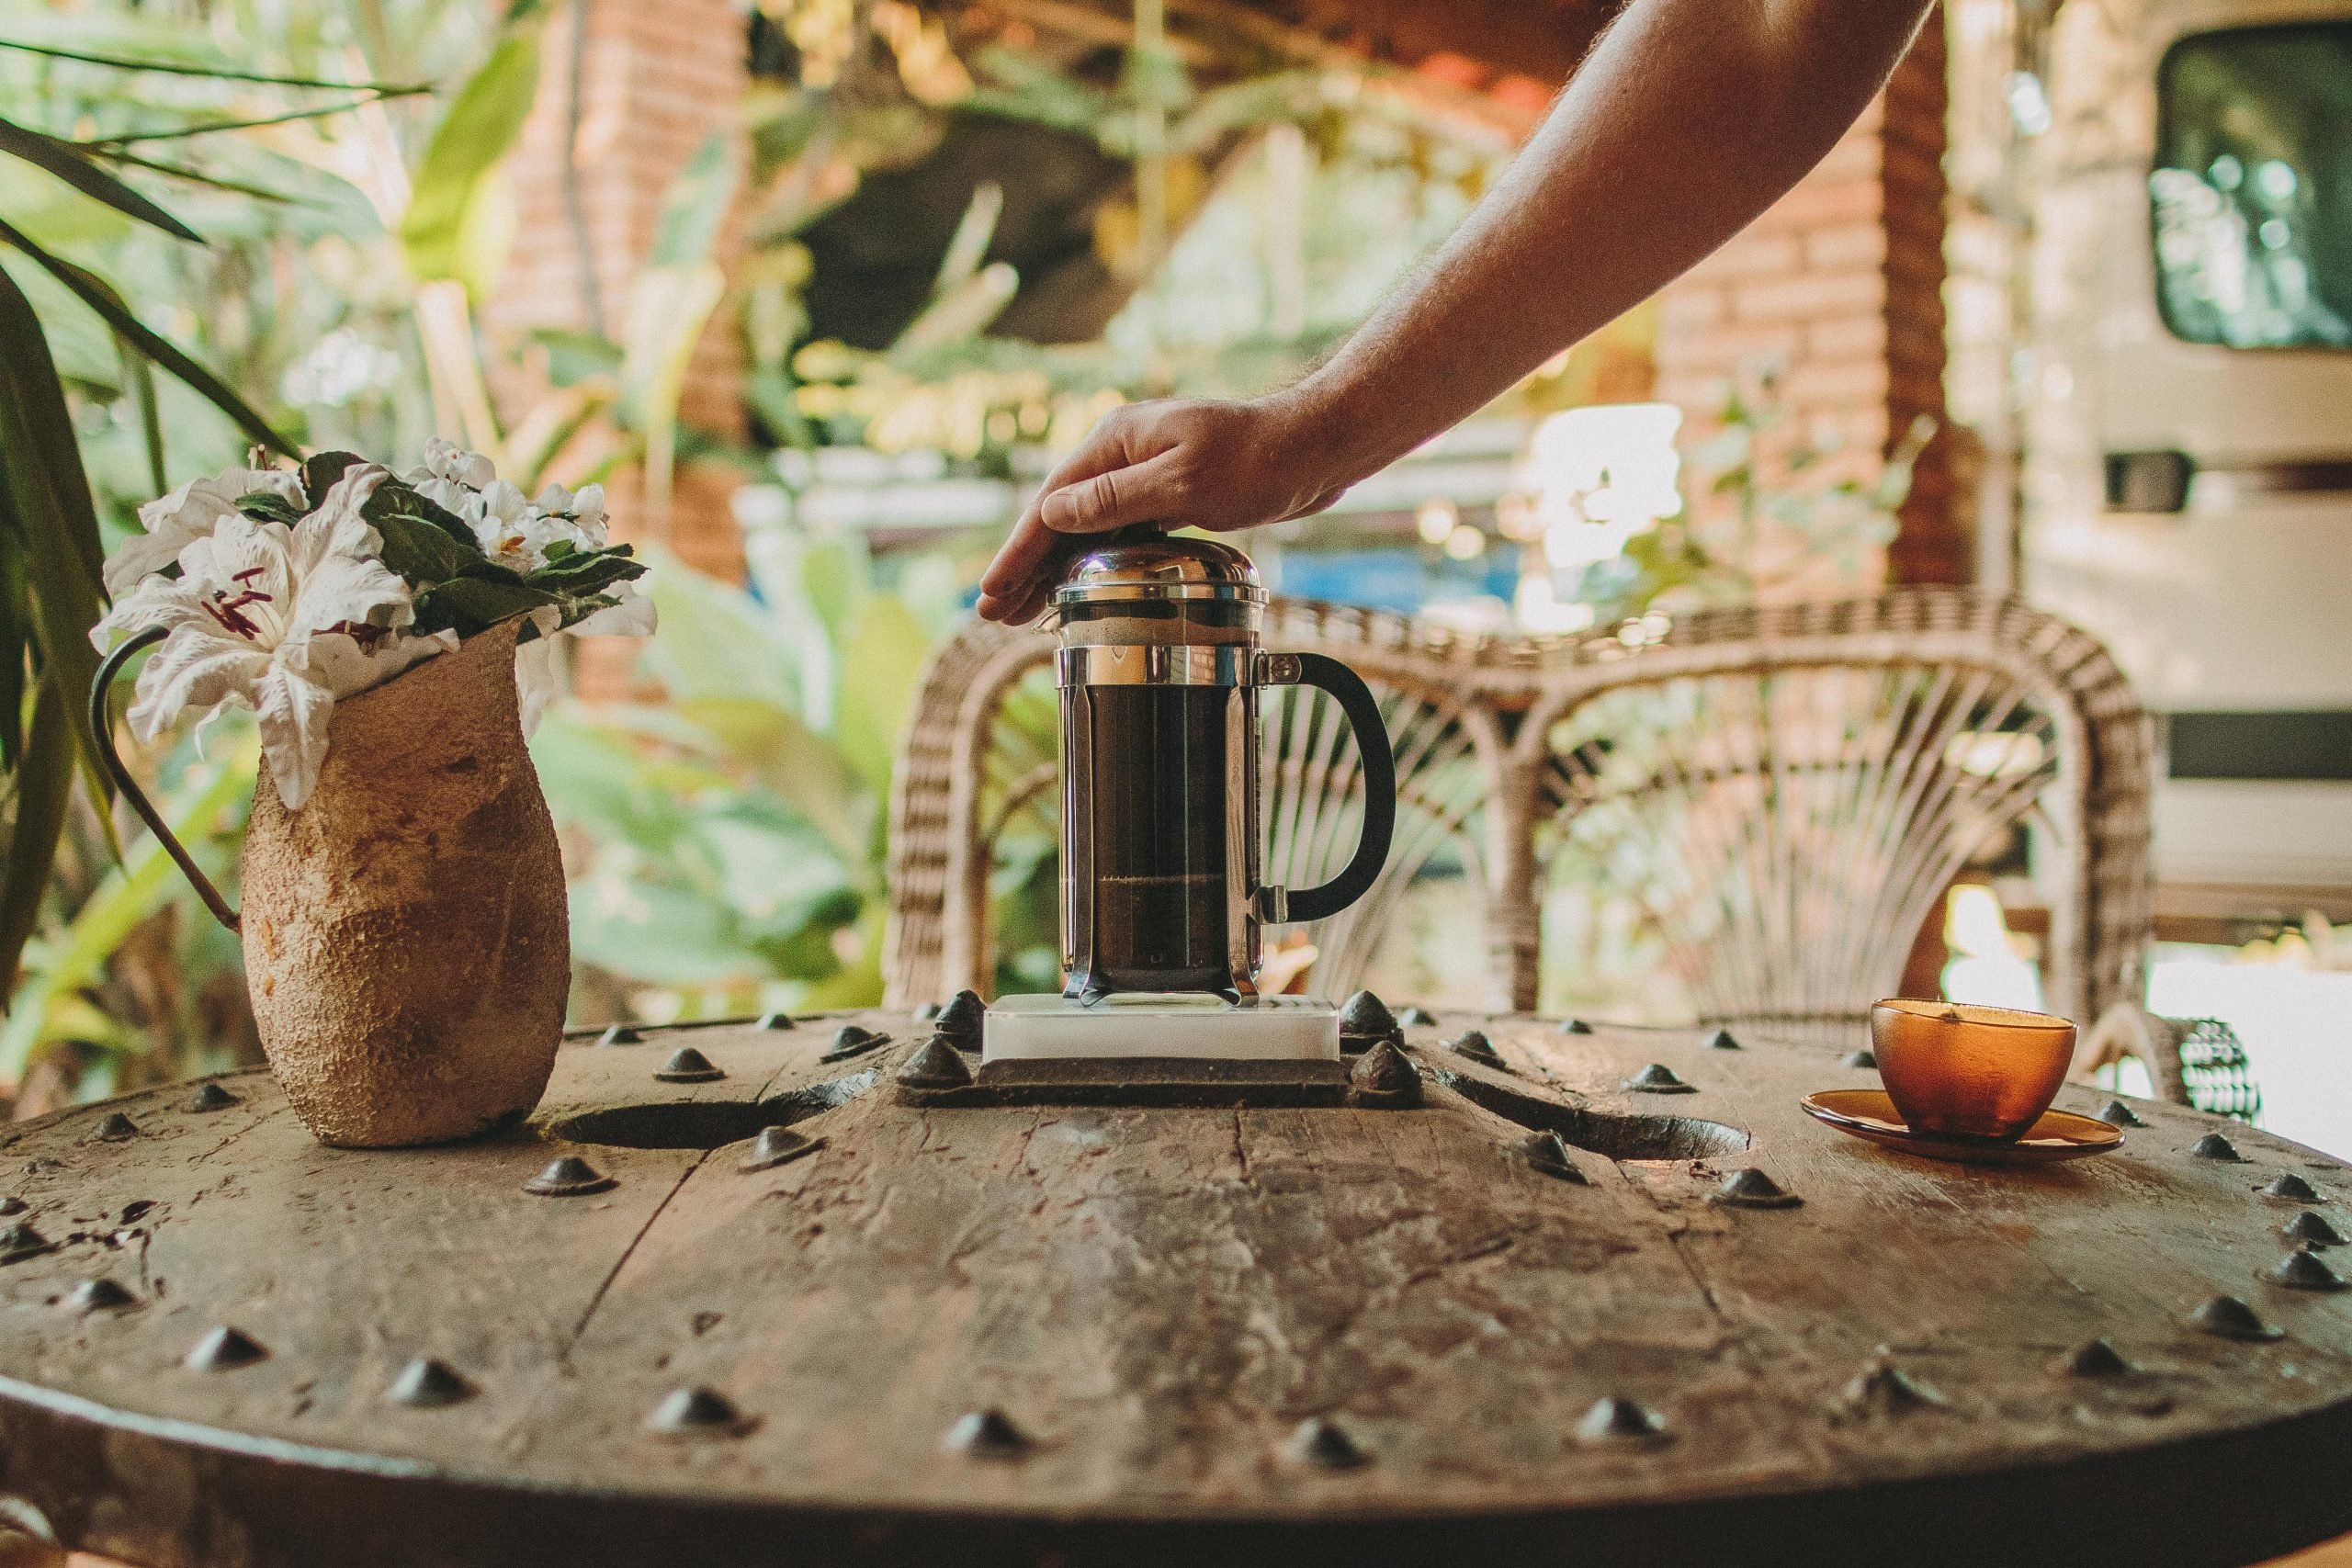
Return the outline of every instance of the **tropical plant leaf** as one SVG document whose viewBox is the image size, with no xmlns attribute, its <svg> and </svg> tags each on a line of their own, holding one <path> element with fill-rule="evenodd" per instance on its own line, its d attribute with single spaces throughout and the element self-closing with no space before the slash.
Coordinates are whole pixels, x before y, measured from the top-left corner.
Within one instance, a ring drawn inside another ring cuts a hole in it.
<svg viewBox="0 0 2352 1568">
<path fill-rule="evenodd" d="M 11 989 L 23 949 L 37 925 L 50 871 L 65 819 L 74 766 L 72 710 L 76 706 L 60 689 L 60 681 L 43 680 L 35 695 L 28 747 L 15 769 L 16 810 L 6 845 L 5 864 L 0 864 L 0 990 Z"/>
<path fill-rule="evenodd" d="M 468 218 L 491 175 L 513 146 L 533 104 L 539 74 L 537 17 L 509 28 L 482 64 L 462 86 L 429 142 L 401 225 L 401 239 L 412 271 L 423 280 L 461 279 Z"/>
<path fill-rule="evenodd" d="M 283 192 L 220 176 L 185 164 L 133 154 L 117 147 L 91 147 L 87 151 L 94 156 L 112 164 L 136 167 L 208 187 L 277 204 L 317 205 Z"/>
<path fill-rule="evenodd" d="M 362 508 L 362 515 L 379 525 L 386 517 L 400 515 L 425 523 L 440 530 L 465 551 L 479 557 L 481 553 L 472 530 L 463 520 L 399 479 L 388 479 L 378 486 Z"/>
<path fill-rule="evenodd" d="M 133 929 L 177 889 L 179 874 L 159 840 L 147 836 L 137 842 L 124 861 L 110 870 L 62 932 L 44 943 L 43 956 L 11 999 L 9 1016 L 0 1027 L 0 1077 L 17 1078 L 34 1053 L 56 1034 L 55 1005 L 96 981 Z M 252 795 L 258 760 L 258 742 L 250 732 L 234 752 L 195 771 L 181 789 L 160 804 L 175 835 L 192 848 L 213 835 L 224 814 Z"/>
<path fill-rule="evenodd" d="M 477 577 L 460 577 L 424 590 L 416 596 L 414 630 L 421 635 L 453 628 L 462 638 L 538 607 L 560 604 L 559 596 L 520 582 L 498 582 Z"/>
<path fill-rule="evenodd" d="M 266 491 L 254 491 L 239 497 L 236 502 L 238 509 L 246 515 L 256 520 L 278 523 L 290 527 L 300 521 L 303 513 L 279 495 Z"/>
<path fill-rule="evenodd" d="M 152 363 L 119 333 L 115 338 L 124 384 L 130 391 L 140 417 L 144 455 L 148 462 L 150 484 L 158 496 L 169 490 L 164 444 Z"/>
<path fill-rule="evenodd" d="M 461 577 L 471 563 L 464 547 L 445 530 L 425 520 L 406 513 L 390 511 L 370 518 L 382 540 L 381 559 L 396 573 L 413 584 L 437 584 Z M 485 560 L 477 549 L 470 559 Z"/>
<path fill-rule="evenodd" d="M 85 270 L 47 252 L 13 226 L 0 220 L 0 241 L 17 249 L 54 276 L 143 355 L 203 396 L 255 442 L 286 457 L 299 458 L 300 451 L 231 389 L 194 359 L 137 319 L 109 285 Z"/>
<path fill-rule="evenodd" d="M 410 96 L 431 91 L 429 85 L 397 85 L 344 82 L 245 72 L 220 65 L 104 54 L 12 39 L 0 39 L 0 50 L 107 66 L 126 71 L 150 72 L 290 87 L 367 92 L 384 96 Z"/>
<path fill-rule="evenodd" d="M 110 134 L 74 145 L 94 152 L 163 141 L 185 140 L 215 133 L 260 129 L 332 117 L 376 102 L 380 95 L 369 94 L 341 102 L 307 107 L 263 117 L 198 122 Z"/>
<path fill-rule="evenodd" d="M 0 119 L 0 152 L 6 152 L 46 172 L 85 195 L 137 220 L 181 239 L 202 244 L 202 237 L 164 209 L 100 167 L 86 152 L 75 144 Z"/>
<path fill-rule="evenodd" d="M 637 579 L 646 572 L 646 564 L 631 559 L 632 548 L 625 544 L 600 550 L 574 551 L 526 578 L 530 585 L 566 595 L 594 594 L 617 582 Z"/>
<path fill-rule="evenodd" d="M 356 454 L 345 451 L 331 451 L 315 454 L 300 464 L 300 480 L 305 492 L 316 504 L 350 468 L 366 461 Z"/>
</svg>

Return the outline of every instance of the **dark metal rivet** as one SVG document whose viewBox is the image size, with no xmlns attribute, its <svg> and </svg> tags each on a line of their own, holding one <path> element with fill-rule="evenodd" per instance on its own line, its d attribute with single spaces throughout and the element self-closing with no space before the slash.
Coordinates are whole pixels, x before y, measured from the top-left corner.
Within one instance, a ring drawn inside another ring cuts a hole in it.
<svg viewBox="0 0 2352 1568">
<path fill-rule="evenodd" d="M 590 1194 L 608 1190 L 616 1185 L 616 1179 L 599 1171 L 578 1156 L 563 1156 L 553 1160 L 523 1185 L 523 1190 L 533 1195 L 561 1197 Z"/>
<path fill-rule="evenodd" d="M 830 1063 L 850 1058 L 871 1052 L 888 1043 L 890 1037 L 854 1024 L 841 1026 L 837 1032 L 832 1044 L 820 1057 L 821 1062 Z"/>
<path fill-rule="evenodd" d="M 597 1044 L 609 1046 L 641 1043 L 644 1036 L 636 1028 L 624 1024 L 616 1023 L 607 1027 L 598 1038 Z"/>
<path fill-rule="evenodd" d="M 1784 1209 L 1800 1205 L 1804 1201 L 1800 1196 L 1787 1190 L 1762 1169 L 1751 1167 L 1732 1171 L 1711 1195 L 1713 1201 L 1724 1205 L 1765 1209 Z"/>
<path fill-rule="evenodd" d="M 189 1112 L 205 1113 L 227 1109 L 241 1103 L 240 1098 L 216 1082 L 209 1081 L 200 1085 L 183 1104 L 183 1109 Z"/>
<path fill-rule="evenodd" d="M 1683 1080 L 1665 1065 L 1654 1062 L 1646 1065 L 1623 1083 L 1623 1088 L 1631 1091 L 1651 1093 L 1696 1093 L 1695 1087 Z"/>
<path fill-rule="evenodd" d="M 751 1425 L 727 1398 L 705 1386 L 679 1388 L 664 1397 L 645 1420 L 645 1429 L 659 1435 L 680 1438 L 732 1437 L 749 1430 Z"/>
<path fill-rule="evenodd" d="M 1591 1025 L 1583 1020 L 1577 1018 L 1569 1018 L 1562 1021 L 1557 1032 L 1569 1035 L 1585 1034 L 1589 1035 L 1593 1032 Z"/>
<path fill-rule="evenodd" d="M 1358 1468 L 1368 1462 L 1370 1457 L 1342 1427 L 1325 1417 L 1317 1416 L 1302 1421 L 1292 1434 L 1286 1445 L 1290 1457 L 1296 1461 L 1324 1470 L 1343 1471 Z"/>
<path fill-rule="evenodd" d="M 1541 1174 L 1577 1185 L 1590 1185 L 1589 1179 L 1574 1162 L 1565 1141 L 1556 1131 L 1543 1131 L 1531 1135 L 1520 1144 L 1519 1152 L 1532 1168 Z"/>
<path fill-rule="evenodd" d="M 1397 1017 L 1400 1024 L 1406 1026 L 1430 1026 L 1438 1023 L 1436 1016 L 1425 1009 L 1417 1005 L 1408 1005 Z"/>
<path fill-rule="evenodd" d="M 943 1438 L 943 1447 L 978 1459 L 1012 1460 L 1025 1454 L 1032 1446 L 1030 1439 L 1001 1410 L 990 1408 L 966 1413 L 952 1423 Z"/>
<path fill-rule="evenodd" d="M 0 1196 L 0 1217 L 19 1214 L 27 1211 L 28 1205 L 20 1197 L 11 1196 Z"/>
<path fill-rule="evenodd" d="M 1485 1032 L 1476 1030 L 1469 1030 L 1445 1042 L 1445 1048 L 1467 1059 L 1496 1069 L 1508 1070 L 1506 1064 Z"/>
<path fill-rule="evenodd" d="M 935 1033 L 900 1065 L 895 1078 L 904 1088 L 923 1090 L 947 1090 L 969 1086 L 973 1074 L 951 1042 L 945 1036 Z"/>
<path fill-rule="evenodd" d="M 1664 1441 L 1668 1436 L 1664 1420 L 1658 1413 L 1628 1398 L 1606 1397 L 1598 1400 L 1579 1420 L 1576 1428 L 1576 1438 L 1582 1443 L 1645 1444 Z"/>
<path fill-rule="evenodd" d="M 1351 1083 L 1354 1100 L 1360 1107 L 1387 1110 L 1410 1108 L 1422 1102 L 1422 1081 L 1419 1070 L 1392 1040 L 1381 1039 L 1363 1054 L 1351 1072 Z"/>
<path fill-rule="evenodd" d="M 2111 1099 L 2096 1112 L 2097 1119 L 2120 1127 L 2143 1127 L 2148 1123 L 2132 1109 L 2119 1099 Z"/>
<path fill-rule="evenodd" d="M 2286 1239 L 2319 1247 L 2345 1246 L 2346 1238 L 2325 1217 L 2312 1211 L 2305 1209 L 2280 1227 L 2280 1235 Z"/>
<path fill-rule="evenodd" d="M 2351 1283 L 2335 1271 L 2318 1253 L 2307 1246 L 2289 1254 L 2263 1273 L 2264 1280 L 2289 1289 L 2319 1292 L 2335 1292 L 2344 1290 Z"/>
<path fill-rule="evenodd" d="M 1867 1049 L 1857 1049 L 1849 1053 L 1841 1058 L 1841 1065 L 1850 1069 L 1864 1070 L 1874 1070 L 1879 1066 L 1873 1051 Z"/>
<path fill-rule="evenodd" d="M 88 1141 L 98 1143 L 118 1143 L 130 1140 L 140 1135 L 140 1128 L 128 1115 L 120 1111 L 109 1113 L 100 1121 L 89 1134 Z"/>
<path fill-rule="evenodd" d="M 739 1168 L 745 1173 L 752 1173 L 778 1167 L 813 1153 L 825 1145 L 824 1137 L 807 1137 L 787 1127 L 771 1126 L 761 1131 Z"/>
<path fill-rule="evenodd" d="M 418 1408 L 440 1407 L 471 1399 L 477 1391 L 469 1381 L 442 1360 L 421 1357 L 408 1361 L 388 1388 L 386 1397 L 393 1403 Z"/>
<path fill-rule="evenodd" d="M 772 1010 L 762 1015 L 758 1021 L 756 1027 L 763 1031 L 775 1032 L 795 1029 L 797 1025 L 791 1016 L 782 1010 Z"/>
<path fill-rule="evenodd" d="M 189 1370 L 209 1372 L 231 1371 L 253 1364 L 266 1358 L 268 1351 L 255 1340 L 234 1327 L 220 1325 L 209 1331 L 184 1358 L 183 1365 Z"/>
<path fill-rule="evenodd" d="M 2192 1324 L 2209 1333 L 2239 1340 L 2268 1340 L 2282 1337 L 2283 1330 L 2267 1324 L 2245 1302 L 2233 1296 L 2218 1295 L 2196 1309 L 2190 1315 Z"/>
<path fill-rule="evenodd" d="M 28 1223 L 19 1221 L 0 1229 L 0 1265 L 11 1264 L 51 1250 L 53 1246 Z"/>
<path fill-rule="evenodd" d="M 2131 1375 L 2138 1370 L 2106 1338 L 2102 1337 L 2093 1338 L 2075 1350 L 2064 1364 L 2068 1375 L 2084 1378 L 2112 1378 Z"/>
<path fill-rule="evenodd" d="M 657 1081 L 679 1083 L 707 1082 L 722 1078 L 727 1075 L 694 1046 L 684 1046 L 674 1052 L 652 1075 Z"/>
<path fill-rule="evenodd" d="M 2272 1199 L 2303 1202 L 2324 1201 L 2323 1196 L 2306 1179 L 2293 1172 L 2282 1172 L 2261 1190 L 2263 1195 Z"/>
<path fill-rule="evenodd" d="M 2188 1153 L 2195 1157 L 2220 1162 L 2243 1163 L 2244 1157 L 2228 1137 L 2217 1132 L 2205 1134 L 2190 1146 Z"/>
<path fill-rule="evenodd" d="M 1709 1034 L 1703 1043 L 1706 1047 L 1720 1050 L 1733 1050 L 1741 1049 L 1740 1043 L 1727 1029 L 1717 1028 Z"/>
<path fill-rule="evenodd" d="M 1338 1025 L 1342 1054 L 1364 1053 L 1382 1041 L 1402 1042 L 1402 1031 L 1395 1016 L 1379 997 L 1369 990 L 1360 990 L 1349 997 L 1339 1010 Z"/>
<path fill-rule="evenodd" d="M 96 1312 L 119 1309 L 135 1303 L 136 1299 L 130 1292 L 112 1280 L 102 1276 L 82 1281 L 62 1300 L 61 1304 L 69 1310 L 83 1314 Z"/>
<path fill-rule="evenodd" d="M 1874 1409 L 1889 1415 L 1899 1415 L 1946 1404 L 1946 1397 L 1938 1390 L 1883 1359 L 1873 1359 L 1846 1385 L 1842 1395 L 1848 1404 L 1859 1410 Z"/>
<path fill-rule="evenodd" d="M 938 1033 L 946 1037 L 956 1048 L 967 1054 L 980 1051 L 983 1043 L 986 1006 L 977 992 L 967 988 L 959 991 L 936 1015 L 935 1030 Z"/>
</svg>

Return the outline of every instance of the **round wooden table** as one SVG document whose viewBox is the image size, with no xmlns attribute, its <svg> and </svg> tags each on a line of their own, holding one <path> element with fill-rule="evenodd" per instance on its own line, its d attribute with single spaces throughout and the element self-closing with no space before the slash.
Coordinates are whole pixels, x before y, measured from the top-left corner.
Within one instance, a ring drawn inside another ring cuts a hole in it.
<svg viewBox="0 0 2352 1568">
<path fill-rule="evenodd" d="M 1930 1164 L 1850 1140 L 1800 1113 L 1803 1092 L 1876 1081 L 1834 1055 L 1699 1035 L 1456 1016 L 1407 1031 L 1422 1103 L 1410 1108 L 920 1102 L 896 1080 L 929 1030 L 901 1014 L 668 1031 L 563 1050 L 547 1102 L 526 1128 L 463 1146 L 372 1154 L 316 1146 L 261 1072 L 144 1092 L 7 1130 L 6 1186 L 22 1228 L 0 1232 L 0 1508 L 67 1543 L 144 1564 L 1571 1562 L 2248 1562 L 2352 1528 L 2352 1298 L 2267 1277 L 2312 1221 L 2352 1231 L 2352 1171 L 2303 1147 L 2175 1107 L 2143 1102 L 2120 1152 L 2030 1170 Z M 1802 1202 L 1756 1207 L 1721 1201 L 1726 1177 L 1755 1167 Z M 2235 1337 L 2200 1306 L 2238 1297 L 2260 1322 Z M 1491 1062 L 1440 1043 L 1475 1024 L 1492 1041 Z M 1658 1062 L 1693 1092 L 1623 1088 Z M 2312 1201 L 2265 1195 L 2281 1175 L 2309 1182 Z M 2069 1087 L 2060 1103 L 2092 1111 L 2109 1097 Z M 2218 1129 L 2242 1158 L 2191 1151 Z M 843 1023 L 896 1036 L 867 1050 Z"/>
</svg>

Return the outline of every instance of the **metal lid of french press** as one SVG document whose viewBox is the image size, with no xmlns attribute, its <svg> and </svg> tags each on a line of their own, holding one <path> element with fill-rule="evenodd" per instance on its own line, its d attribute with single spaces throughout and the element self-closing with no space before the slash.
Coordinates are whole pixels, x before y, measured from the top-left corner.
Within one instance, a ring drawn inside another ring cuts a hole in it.
<svg viewBox="0 0 2352 1568">
<path fill-rule="evenodd" d="M 1076 561 L 1052 599 L 1057 611 L 1073 605 L 1137 601 L 1224 601 L 1263 605 L 1267 597 L 1255 566 L 1243 551 L 1215 540 L 1168 535 L 1147 526 L 1120 530 Z"/>
</svg>

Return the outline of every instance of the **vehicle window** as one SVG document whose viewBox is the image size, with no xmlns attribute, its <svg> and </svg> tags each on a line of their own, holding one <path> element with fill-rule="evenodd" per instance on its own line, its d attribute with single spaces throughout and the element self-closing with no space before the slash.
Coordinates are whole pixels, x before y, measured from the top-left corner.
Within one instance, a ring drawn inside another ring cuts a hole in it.
<svg viewBox="0 0 2352 1568">
<path fill-rule="evenodd" d="M 2150 185 L 2159 307 L 2169 330 L 2186 341 L 2249 348 L 2352 347 L 2352 22 L 2242 28 L 2191 36 L 2174 44 L 2159 68 L 2158 146 Z"/>
</svg>

